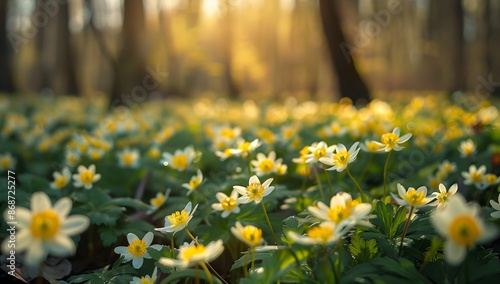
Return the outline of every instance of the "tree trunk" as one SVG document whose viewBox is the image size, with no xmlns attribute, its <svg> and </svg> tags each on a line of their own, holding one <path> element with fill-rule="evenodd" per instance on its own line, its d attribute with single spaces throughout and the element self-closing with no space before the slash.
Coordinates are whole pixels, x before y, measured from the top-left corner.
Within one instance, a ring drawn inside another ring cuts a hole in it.
<svg viewBox="0 0 500 284">
<path fill-rule="evenodd" d="M 462 5 L 462 1 L 452 0 L 451 7 L 451 12 L 452 11 L 450 19 L 454 25 L 454 45 L 453 43 L 454 51 L 454 55 L 451 68 L 453 68 L 454 76 L 454 82 L 453 91 L 457 90 L 460 91 L 466 91 L 467 85 L 466 66 L 467 64 L 464 50 L 465 48 L 465 44 L 463 35 L 464 23 L 464 13 Z"/>
<path fill-rule="evenodd" d="M 370 92 L 356 69 L 351 53 L 353 46 L 349 45 L 346 40 L 341 27 L 341 20 L 338 12 L 338 0 L 319 0 L 320 7 L 321 21 L 323 26 L 323 30 L 326 40 L 331 59 L 332 67 L 336 75 L 340 94 L 343 97 L 349 97 L 355 103 L 358 101 L 366 102 L 370 101 Z"/>
<path fill-rule="evenodd" d="M 69 28 L 69 2 L 68 4 L 60 6 L 58 27 L 58 45 L 60 48 L 57 55 L 57 64 L 59 68 L 59 73 L 61 77 L 65 79 L 65 84 L 63 84 L 63 92 L 68 95 L 79 95 L 79 90 L 77 80 L 75 61 L 74 49 L 71 42 L 71 34 Z"/>
<path fill-rule="evenodd" d="M 13 81 L 11 59 L 12 61 L 12 48 L 7 37 L 7 29 L 6 24 L 8 7 L 7 6 L 8 1 L 4 0 L 0 2 L 0 62 L 2 62 L 2 68 L 0 68 L 0 93 L 12 93 L 15 91 Z"/>
</svg>

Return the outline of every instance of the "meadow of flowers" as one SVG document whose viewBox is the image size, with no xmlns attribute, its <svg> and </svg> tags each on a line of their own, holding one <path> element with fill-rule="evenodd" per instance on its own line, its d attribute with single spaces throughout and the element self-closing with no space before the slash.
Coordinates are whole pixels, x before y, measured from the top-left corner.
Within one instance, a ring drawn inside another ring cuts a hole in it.
<svg viewBox="0 0 500 284">
<path fill-rule="evenodd" d="M 486 100 L 466 110 L 434 95 L 391 104 L 378 99 L 363 107 L 356 107 L 346 98 L 338 102 L 298 102 L 290 98 L 282 103 L 229 102 L 224 100 L 156 101 L 129 108 L 107 109 L 104 101 L 65 97 L 25 100 L 0 97 L 0 172 L 3 221 L 1 227 L 3 271 L 28 281 L 45 279 L 53 283 L 427 283 L 489 283 L 500 277 L 500 197 L 500 125 L 497 108 Z M 15 175 L 15 202 L 7 202 L 7 183 Z M 13 213 L 16 223 L 14 248 L 8 223 Z M 15 274 L 6 257 L 15 252 Z"/>
</svg>

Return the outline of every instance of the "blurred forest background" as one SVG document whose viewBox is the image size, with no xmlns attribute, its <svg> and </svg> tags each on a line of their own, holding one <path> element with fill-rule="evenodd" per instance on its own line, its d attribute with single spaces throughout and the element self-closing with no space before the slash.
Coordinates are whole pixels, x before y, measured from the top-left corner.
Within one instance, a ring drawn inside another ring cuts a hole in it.
<svg viewBox="0 0 500 284">
<path fill-rule="evenodd" d="M 104 96 L 123 102 L 125 96 L 140 98 L 174 97 L 189 98 L 200 96 L 214 97 L 280 99 L 291 96 L 301 99 L 330 99 L 345 96 L 364 100 L 400 90 L 423 92 L 434 91 L 450 93 L 456 91 L 498 93 L 500 86 L 500 1 L 494 0 L 0 0 L 0 93 L 16 94 L 75 95 L 90 98 Z"/>
</svg>

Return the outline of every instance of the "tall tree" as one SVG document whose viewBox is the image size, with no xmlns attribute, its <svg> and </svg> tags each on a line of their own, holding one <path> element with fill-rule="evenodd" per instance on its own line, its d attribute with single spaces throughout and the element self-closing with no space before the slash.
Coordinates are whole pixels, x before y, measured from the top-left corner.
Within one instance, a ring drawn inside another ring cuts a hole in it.
<svg viewBox="0 0 500 284">
<path fill-rule="evenodd" d="M 10 93 L 14 92 L 14 88 L 12 72 L 11 58 L 12 52 L 12 48 L 9 43 L 7 36 L 8 31 L 7 30 L 6 21 L 7 23 L 8 1 L 4 0 L 0 2 L 0 62 L 2 62 L 2 68 L 0 68 L 0 93 L 3 92 Z"/>
<path fill-rule="evenodd" d="M 339 91 L 341 96 L 351 98 L 355 102 L 360 100 L 366 102 L 370 100 L 370 94 L 366 85 L 356 69 L 351 53 L 351 47 L 346 39 L 342 30 L 341 19 L 338 12 L 339 6 L 338 0 L 319 0 L 319 7 L 323 29 L 331 59 L 332 66 L 337 79 Z"/>
<path fill-rule="evenodd" d="M 58 74 L 61 78 L 64 78 L 64 84 L 62 84 L 62 90 L 65 94 L 78 95 L 79 91 L 76 72 L 75 59 L 76 59 L 74 49 L 72 43 L 72 38 L 69 25 L 70 17 L 70 2 L 65 5 L 61 5 L 59 8 L 58 19 L 57 42 L 58 40 L 57 65 L 59 67 Z"/>
</svg>

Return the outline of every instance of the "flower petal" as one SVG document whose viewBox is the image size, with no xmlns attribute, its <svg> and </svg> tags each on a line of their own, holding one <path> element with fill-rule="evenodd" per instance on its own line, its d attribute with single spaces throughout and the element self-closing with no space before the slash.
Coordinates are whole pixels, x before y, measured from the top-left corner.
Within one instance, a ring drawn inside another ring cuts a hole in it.
<svg viewBox="0 0 500 284">
<path fill-rule="evenodd" d="M 466 255 L 466 248 L 458 245 L 453 242 L 448 240 L 445 244 L 444 246 L 444 250 L 445 260 L 446 262 L 452 265 L 459 265 L 464 259 Z"/>
<path fill-rule="evenodd" d="M 43 210 L 50 209 L 52 206 L 51 200 L 49 198 L 44 192 L 35 192 L 32 196 L 30 206 L 31 204 L 31 210 L 34 214 Z M 38 256 L 38 255 L 39 254 L 35 255 Z"/>
<path fill-rule="evenodd" d="M 65 234 L 72 236 L 71 235 L 79 234 L 87 229 L 90 223 L 89 219 L 86 216 L 82 215 L 73 215 L 66 218 L 66 219 L 62 225 L 60 230 Z"/>
</svg>

